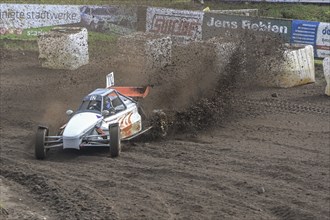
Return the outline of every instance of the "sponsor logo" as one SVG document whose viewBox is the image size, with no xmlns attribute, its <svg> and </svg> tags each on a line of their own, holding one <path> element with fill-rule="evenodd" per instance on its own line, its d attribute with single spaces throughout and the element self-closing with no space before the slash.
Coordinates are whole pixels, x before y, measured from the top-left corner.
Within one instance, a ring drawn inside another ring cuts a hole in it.
<svg viewBox="0 0 330 220">
<path fill-rule="evenodd" d="M 79 23 L 81 20 L 79 6 L 69 5 L 55 5 L 33 4 L 0 4 L 0 27 L 5 28 L 19 28 L 21 29 L 36 28 L 48 26 L 53 26 L 67 24 Z"/>
<path fill-rule="evenodd" d="M 210 17 L 210 20 L 206 23 L 208 27 L 224 28 L 231 29 L 241 29 L 257 31 L 266 32 L 272 32 L 276 33 L 287 34 L 288 32 L 288 28 L 287 26 L 274 24 L 270 21 L 267 22 L 263 21 L 253 21 L 245 19 L 243 19 L 240 21 L 229 21 L 217 19 L 213 17 Z"/>
<path fill-rule="evenodd" d="M 26 12 L 22 11 L 4 10 L 6 11 L 0 10 L 0 19 L 10 19 L 14 20 L 15 19 L 43 19 L 54 20 L 52 19 L 61 20 L 76 20 L 76 19 L 78 15 L 77 13 L 73 13 L 67 12 L 62 13 L 45 11 L 36 11 Z"/>
<path fill-rule="evenodd" d="M 201 33 L 202 31 L 203 13 L 201 12 L 180 10 L 167 9 L 159 8 L 148 8 L 147 12 L 147 16 L 146 31 L 149 32 L 170 35 L 174 36 L 177 40 L 185 42 L 192 40 L 201 39 L 202 37 Z"/>
<path fill-rule="evenodd" d="M 327 26 L 322 30 L 322 34 L 325 35 L 330 35 L 330 27 L 329 30 Z"/>
<path fill-rule="evenodd" d="M 326 57 L 330 55 L 330 23 L 328 23 L 321 22 L 318 26 L 316 43 L 315 47 L 316 49 L 316 53 L 317 57 Z"/>
<path fill-rule="evenodd" d="M 180 17 L 161 15 L 156 15 L 153 17 L 152 24 L 153 24 L 151 30 L 150 28 L 150 32 L 166 34 L 170 34 L 180 36 L 186 36 L 195 37 L 199 23 L 197 19 L 195 18 L 184 17 Z"/>
</svg>

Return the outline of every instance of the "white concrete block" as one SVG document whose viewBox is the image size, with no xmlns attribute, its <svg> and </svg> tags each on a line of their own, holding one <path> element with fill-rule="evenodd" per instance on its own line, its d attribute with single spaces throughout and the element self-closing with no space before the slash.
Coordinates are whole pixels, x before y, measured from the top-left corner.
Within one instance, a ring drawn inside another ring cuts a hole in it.
<svg viewBox="0 0 330 220">
<path fill-rule="evenodd" d="M 167 36 L 167 38 L 165 35 L 165 37 L 147 40 L 145 44 L 145 53 L 147 57 L 147 64 L 148 68 L 161 68 L 169 64 L 170 64 L 171 60 L 172 52 L 172 42 L 171 38 Z"/>
<path fill-rule="evenodd" d="M 230 62 L 234 53 L 237 49 L 238 46 L 237 43 L 231 42 L 224 43 L 220 43 L 216 42 L 214 48 L 216 56 L 215 59 L 215 67 L 219 73 L 223 73 L 225 68 Z"/>
<path fill-rule="evenodd" d="M 172 40 L 170 37 L 161 35 L 153 35 L 155 34 L 137 32 L 133 34 L 120 37 L 118 41 L 118 46 L 120 49 L 118 53 L 117 59 L 120 59 L 120 65 L 128 65 L 132 66 L 134 71 L 138 70 L 142 71 L 153 69 L 158 69 L 170 64 L 172 55 Z"/>
<path fill-rule="evenodd" d="M 327 83 L 325 90 L 325 94 L 329 96 L 330 96 L 330 57 L 325 57 L 327 58 L 324 58 L 323 62 L 323 66 L 324 76 Z"/>
<path fill-rule="evenodd" d="M 42 67 L 54 69 L 66 69 L 73 70 L 78 68 L 83 65 L 88 64 L 89 60 L 88 45 L 88 33 L 86 28 L 66 27 L 57 27 L 48 32 L 43 34 L 38 37 L 39 57 Z"/>
<path fill-rule="evenodd" d="M 274 82 L 275 82 L 275 86 L 286 88 L 305 84 L 315 82 L 314 52 L 313 46 L 309 45 L 303 48 L 297 49 L 292 49 L 285 51 L 284 56 L 283 62 L 279 64 L 278 68 L 278 74 L 276 74 Z"/>
</svg>

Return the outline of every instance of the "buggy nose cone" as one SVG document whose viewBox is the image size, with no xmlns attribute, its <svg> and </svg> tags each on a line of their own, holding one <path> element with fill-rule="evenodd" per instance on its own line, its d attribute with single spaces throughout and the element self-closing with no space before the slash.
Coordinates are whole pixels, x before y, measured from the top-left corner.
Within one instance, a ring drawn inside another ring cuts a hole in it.
<svg viewBox="0 0 330 220">
<path fill-rule="evenodd" d="M 73 116 L 68 123 L 64 130 L 63 135 L 63 147 L 64 149 L 69 148 L 80 149 L 79 145 L 81 144 L 82 139 L 84 135 L 88 135 L 91 130 L 95 127 L 98 122 L 102 120 L 102 119 L 99 114 L 92 113 L 88 112 L 83 112 L 85 113 L 80 113 Z"/>
</svg>

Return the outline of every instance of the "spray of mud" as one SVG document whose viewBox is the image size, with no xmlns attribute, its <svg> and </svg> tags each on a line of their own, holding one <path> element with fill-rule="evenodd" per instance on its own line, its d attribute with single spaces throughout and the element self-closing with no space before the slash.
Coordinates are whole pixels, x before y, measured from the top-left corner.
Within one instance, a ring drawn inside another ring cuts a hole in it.
<svg viewBox="0 0 330 220">
<path fill-rule="evenodd" d="M 235 71 L 234 68 L 236 66 L 237 60 L 232 59 L 226 66 L 223 76 L 221 77 L 213 72 L 212 71 L 213 81 L 210 87 L 206 87 L 206 91 L 200 94 L 186 107 L 182 109 L 174 111 L 174 115 L 170 118 L 170 122 L 175 131 L 184 132 L 190 132 L 194 133 L 207 128 L 211 128 L 215 126 L 225 122 L 225 119 L 229 116 L 232 111 L 231 100 L 233 96 L 233 92 L 235 89 L 235 74 L 227 74 Z"/>
<path fill-rule="evenodd" d="M 231 104 L 232 99 L 239 96 L 238 92 L 244 92 L 244 87 L 257 86 L 261 84 L 265 84 L 274 79 L 275 72 L 273 71 L 273 67 L 279 64 L 283 58 L 284 45 L 281 39 L 271 35 L 258 35 L 247 31 L 243 36 L 228 40 L 223 38 L 212 39 L 205 42 L 195 42 L 184 45 L 174 45 L 172 48 L 172 56 L 171 63 L 163 67 L 156 69 L 150 69 L 145 74 L 148 78 L 148 84 L 154 86 L 150 95 L 143 103 L 143 106 L 148 109 L 149 113 L 152 109 L 163 109 L 166 113 L 168 117 L 168 126 L 172 133 L 185 132 L 194 133 L 204 129 L 211 128 L 225 122 L 233 111 Z"/>
</svg>

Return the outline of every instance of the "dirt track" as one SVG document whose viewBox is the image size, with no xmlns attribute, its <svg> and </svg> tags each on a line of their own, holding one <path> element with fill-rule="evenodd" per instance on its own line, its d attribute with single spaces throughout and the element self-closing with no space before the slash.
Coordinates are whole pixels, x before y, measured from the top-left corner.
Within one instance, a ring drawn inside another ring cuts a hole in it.
<svg viewBox="0 0 330 220">
<path fill-rule="evenodd" d="M 37 53 L 4 52 L 1 55 L 1 199 L 8 213 L 3 215 L 9 219 L 208 219 L 330 219 L 330 172 L 330 126 L 329 122 L 330 106 L 330 99 L 323 94 L 325 85 L 324 78 L 318 77 L 316 83 L 289 89 L 273 89 L 257 88 L 237 90 L 232 99 L 232 112 L 222 124 L 201 132 L 197 135 L 181 134 L 160 142 L 134 143 L 124 145 L 124 150 L 119 158 L 111 159 L 106 150 L 87 149 L 80 151 L 51 151 L 48 160 L 40 161 L 34 159 L 33 140 L 37 123 L 48 122 L 55 128 L 65 121 L 64 110 L 77 107 L 83 95 L 98 87 L 104 87 L 104 75 L 111 70 L 112 62 L 99 57 L 93 58 L 92 62 L 76 71 L 59 71 L 42 69 L 38 64 Z M 118 85 L 124 81 L 125 75 L 117 76 Z"/>
</svg>

